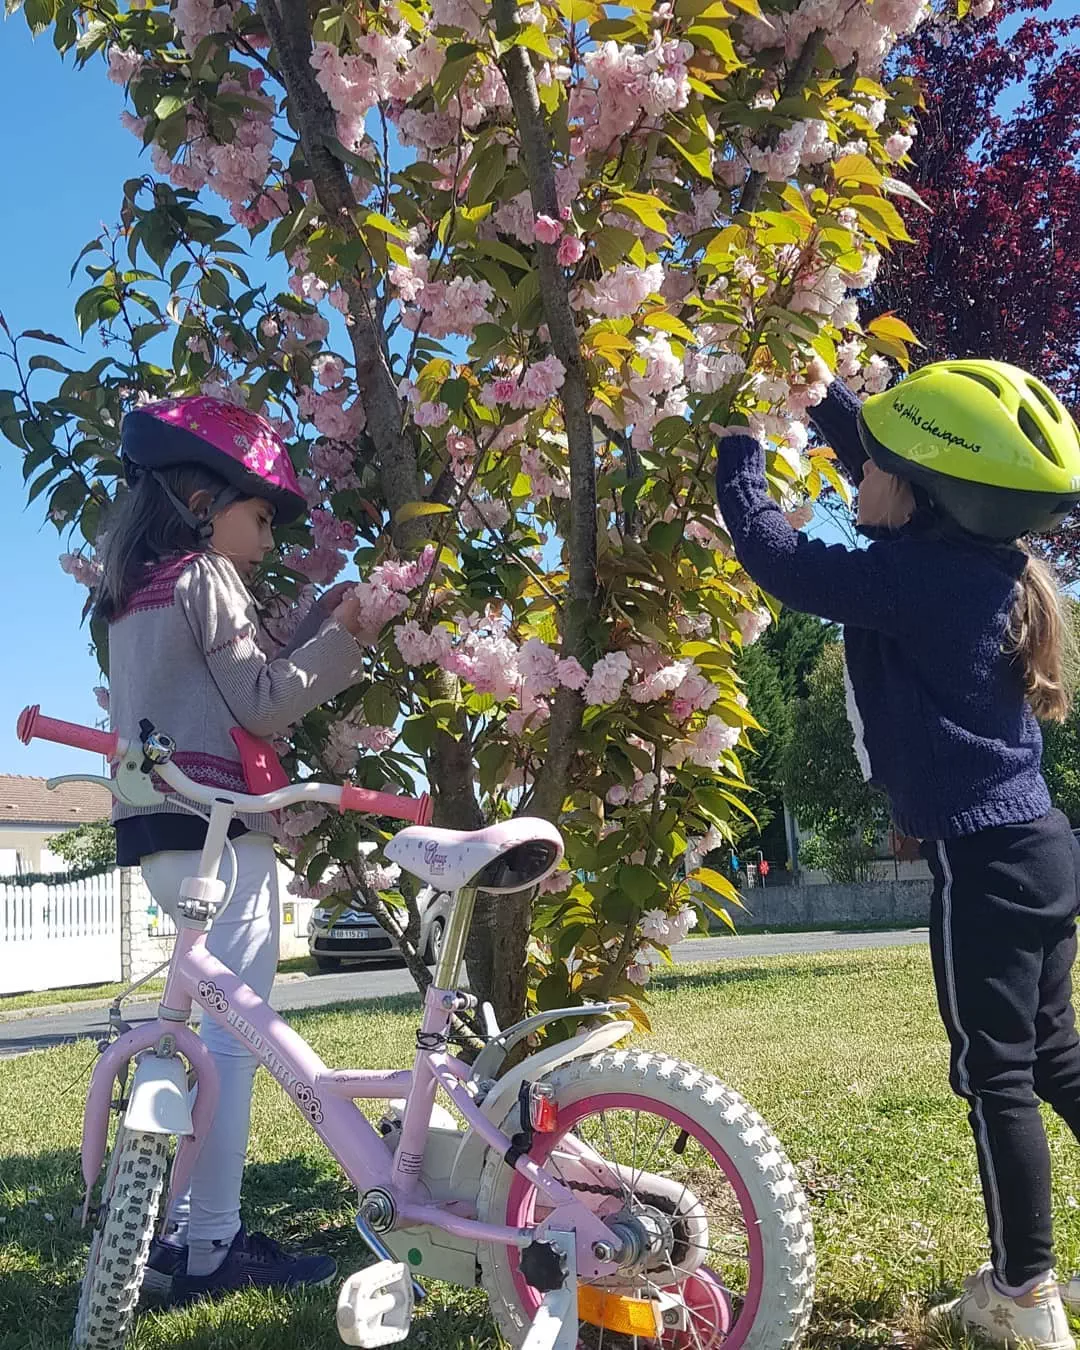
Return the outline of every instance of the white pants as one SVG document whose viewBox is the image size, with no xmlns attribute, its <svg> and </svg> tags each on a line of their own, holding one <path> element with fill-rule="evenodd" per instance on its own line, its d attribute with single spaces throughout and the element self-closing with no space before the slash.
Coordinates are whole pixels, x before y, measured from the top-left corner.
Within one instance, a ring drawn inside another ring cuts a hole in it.
<svg viewBox="0 0 1080 1350">
<path fill-rule="evenodd" d="M 214 1058 L 220 1077 L 220 1095 L 217 1111 L 193 1171 L 188 1193 L 176 1199 L 169 1217 L 178 1240 L 230 1240 L 240 1227 L 240 1191 L 249 1131 L 251 1094 L 256 1058 L 204 1013 L 200 1034 Z M 238 871 L 234 893 L 222 916 L 211 924 L 207 949 L 263 998 L 269 997 L 278 961 L 280 914 L 277 865 L 270 836 L 251 833 L 234 840 Z M 146 856 L 142 861 L 143 878 L 155 902 L 173 918 L 177 917 L 181 881 L 197 873 L 200 854 L 195 851 L 169 851 Z M 222 878 L 229 880 L 228 853 L 222 863 Z"/>
</svg>

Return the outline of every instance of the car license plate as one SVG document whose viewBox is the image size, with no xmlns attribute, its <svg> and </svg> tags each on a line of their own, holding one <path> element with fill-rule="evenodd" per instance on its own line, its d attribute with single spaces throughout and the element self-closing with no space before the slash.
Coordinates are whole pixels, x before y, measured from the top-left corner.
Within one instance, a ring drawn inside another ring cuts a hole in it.
<svg viewBox="0 0 1080 1350">
<path fill-rule="evenodd" d="M 367 942 L 373 940 L 374 935 L 369 931 L 359 927 L 334 927 L 330 929 L 329 936 L 333 939 Z"/>
</svg>

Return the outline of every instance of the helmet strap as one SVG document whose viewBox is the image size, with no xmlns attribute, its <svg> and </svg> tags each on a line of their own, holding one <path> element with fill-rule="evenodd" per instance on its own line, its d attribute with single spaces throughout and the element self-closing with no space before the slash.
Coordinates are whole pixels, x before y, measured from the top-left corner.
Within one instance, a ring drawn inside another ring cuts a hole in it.
<svg viewBox="0 0 1080 1350">
<path fill-rule="evenodd" d="M 200 544 L 208 543 L 213 533 L 213 517 L 227 506 L 244 495 L 229 483 L 222 487 L 213 498 L 207 511 L 204 516 L 197 515 L 171 488 L 160 473 L 155 470 L 149 470 L 150 474 L 166 496 L 173 508 L 183 521 L 193 530 Z"/>
</svg>

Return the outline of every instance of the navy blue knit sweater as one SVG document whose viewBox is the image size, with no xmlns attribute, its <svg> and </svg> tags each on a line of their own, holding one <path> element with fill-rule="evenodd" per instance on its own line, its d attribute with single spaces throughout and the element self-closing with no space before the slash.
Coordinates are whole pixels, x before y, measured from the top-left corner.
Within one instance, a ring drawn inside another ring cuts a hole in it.
<svg viewBox="0 0 1080 1350">
<path fill-rule="evenodd" d="M 756 583 L 784 604 L 843 624 L 851 716 L 863 772 L 887 792 L 898 829 L 922 839 L 951 838 L 1000 825 L 1034 820 L 1051 809 L 1049 795 L 1040 771 L 1042 736 L 1025 699 L 1021 669 L 1002 650 L 1005 630 L 1024 556 L 1017 548 L 985 548 L 911 527 L 861 550 L 826 544 L 792 529 L 766 489 L 764 453 L 755 439 L 741 436 L 724 439 L 718 446 L 717 497 L 739 561 Z M 814 420 L 857 482 L 865 459 L 857 433 L 857 401 L 837 381 Z"/>
</svg>

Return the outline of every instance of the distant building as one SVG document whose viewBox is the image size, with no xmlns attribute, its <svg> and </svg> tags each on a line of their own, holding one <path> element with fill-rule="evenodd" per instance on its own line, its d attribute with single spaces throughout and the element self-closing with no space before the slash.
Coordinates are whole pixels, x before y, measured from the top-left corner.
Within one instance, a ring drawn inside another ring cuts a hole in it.
<svg viewBox="0 0 1080 1350">
<path fill-rule="evenodd" d="M 8 878 L 35 873 L 65 873 L 70 865 L 48 848 L 48 839 L 77 826 L 107 819 L 111 809 L 111 796 L 103 787 L 87 783 L 64 784 L 49 792 L 44 778 L 0 775 L 0 877 Z"/>
</svg>

